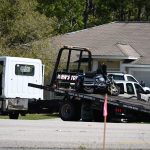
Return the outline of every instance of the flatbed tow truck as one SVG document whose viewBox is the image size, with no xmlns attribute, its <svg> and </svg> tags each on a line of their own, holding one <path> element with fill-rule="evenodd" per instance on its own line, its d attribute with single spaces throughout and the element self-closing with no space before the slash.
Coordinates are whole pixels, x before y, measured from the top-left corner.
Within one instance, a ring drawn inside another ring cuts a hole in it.
<svg viewBox="0 0 150 150">
<path fill-rule="evenodd" d="M 91 93 L 93 94 L 86 93 L 80 90 L 76 90 L 75 86 L 77 81 L 78 75 L 83 74 L 83 71 L 81 71 L 81 64 L 83 63 L 85 68 L 86 65 L 87 70 L 91 72 L 91 68 L 92 58 L 91 51 L 86 48 L 74 47 L 64 46 L 64 47 L 60 49 L 58 55 L 54 69 L 50 85 L 46 85 L 46 86 L 29 83 L 28 86 L 42 89 L 47 90 L 54 93 L 57 97 L 57 94 L 63 98 L 59 99 L 60 106 L 59 110 L 59 114 L 62 120 L 67 121 L 76 121 L 80 120 L 85 121 L 102 121 L 103 119 L 103 105 L 105 97 L 105 94 Z M 146 102 L 138 99 L 137 97 L 133 97 L 127 98 L 119 96 L 114 96 L 108 95 L 108 120 L 111 121 L 128 122 L 133 121 L 131 122 L 138 121 L 150 121 L 150 102 Z M 73 71 L 70 69 L 72 56 L 71 57 L 72 52 L 76 52 L 80 53 L 75 55 L 78 56 L 79 60 L 74 62 L 77 64 L 74 66 Z M 67 59 L 65 69 L 61 67 L 59 69 L 59 65 L 62 64 L 61 59 L 63 51 L 67 57 L 68 58 L 64 58 Z M 76 65 L 77 69 L 74 69 Z M 61 72 L 60 69 L 61 68 Z"/>
</svg>

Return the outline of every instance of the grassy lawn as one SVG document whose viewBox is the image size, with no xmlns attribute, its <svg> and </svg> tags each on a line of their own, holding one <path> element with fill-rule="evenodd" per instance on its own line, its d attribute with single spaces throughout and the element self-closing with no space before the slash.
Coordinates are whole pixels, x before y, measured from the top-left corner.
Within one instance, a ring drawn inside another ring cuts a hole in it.
<svg viewBox="0 0 150 150">
<path fill-rule="evenodd" d="M 19 120 L 34 120 L 47 119 L 51 119 L 59 117 L 58 116 L 58 114 L 26 114 L 28 115 L 24 116 L 19 115 Z M 0 119 L 9 119 L 9 116 L 0 115 Z"/>
</svg>

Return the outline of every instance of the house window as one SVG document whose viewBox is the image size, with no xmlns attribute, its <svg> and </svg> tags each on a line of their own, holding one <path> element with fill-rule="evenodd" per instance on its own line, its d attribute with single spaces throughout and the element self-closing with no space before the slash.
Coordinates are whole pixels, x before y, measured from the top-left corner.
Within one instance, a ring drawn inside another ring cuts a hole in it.
<svg viewBox="0 0 150 150">
<path fill-rule="evenodd" d="M 16 64 L 15 67 L 15 73 L 16 75 L 27 76 L 34 76 L 35 68 L 33 65 L 20 64 Z"/>
</svg>

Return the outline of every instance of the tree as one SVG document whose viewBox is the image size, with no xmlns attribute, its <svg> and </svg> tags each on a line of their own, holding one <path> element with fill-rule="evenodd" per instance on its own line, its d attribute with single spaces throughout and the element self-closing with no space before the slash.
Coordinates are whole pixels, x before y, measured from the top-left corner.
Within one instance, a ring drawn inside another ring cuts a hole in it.
<svg viewBox="0 0 150 150">
<path fill-rule="evenodd" d="M 150 20 L 150 1 L 148 0 L 146 0 L 145 3 L 145 18 L 146 16 L 145 20 Z"/>
<path fill-rule="evenodd" d="M 96 7 L 94 8 L 96 8 L 95 12 L 96 20 L 95 21 L 96 25 L 98 25 L 110 22 L 112 21 L 112 12 L 110 8 L 109 1 L 107 0 L 95 0 L 95 3 Z"/>
<path fill-rule="evenodd" d="M 69 32 L 78 30 L 83 28 L 83 11 L 85 6 L 85 2 L 84 1 L 76 0 L 50 0 L 52 1 L 47 0 L 43 1 L 44 0 L 38 0 L 39 4 L 38 10 L 42 13 L 49 17 L 55 18 L 56 23 L 53 27 L 55 31 L 55 34 L 61 34 Z"/>
<path fill-rule="evenodd" d="M 1 5 L 0 6 L 0 51 L 1 55 L 20 56 L 24 57 L 41 58 L 41 59 L 49 61 L 49 57 L 46 52 L 46 50 L 50 48 L 47 38 L 51 37 L 52 31 L 52 25 L 54 22 L 53 20 L 38 12 L 37 10 L 37 6 L 38 4 L 36 0 L 31 0 L 33 1 L 27 0 L 0 0 Z"/>
<path fill-rule="evenodd" d="M 1 1 L 0 16 L 0 20 L 2 28 L 1 29 L 1 37 L 5 38 L 6 39 L 6 43 L 10 46 L 12 46 L 29 43 L 34 41 L 39 40 L 43 38 L 50 37 L 52 30 L 51 26 L 52 22 L 52 21 L 47 18 L 43 15 L 36 11 L 35 12 L 37 4 L 36 0 L 31 0 L 33 1 L 27 0 L 0 0 Z"/>
</svg>

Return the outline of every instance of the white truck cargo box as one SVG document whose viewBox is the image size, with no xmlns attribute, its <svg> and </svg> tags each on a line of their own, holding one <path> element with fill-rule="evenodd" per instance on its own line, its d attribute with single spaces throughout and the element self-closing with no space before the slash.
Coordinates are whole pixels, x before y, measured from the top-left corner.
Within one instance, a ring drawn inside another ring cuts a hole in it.
<svg viewBox="0 0 150 150">
<path fill-rule="evenodd" d="M 16 98 L 39 99 L 43 99 L 43 90 L 41 89 L 33 88 L 28 86 L 28 83 L 33 83 L 41 85 L 43 85 L 43 66 L 41 60 L 37 59 L 26 58 L 16 57 L 2 56 L 4 57 L 0 57 L 0 97 L 3 98 Z"/>
</svg>

